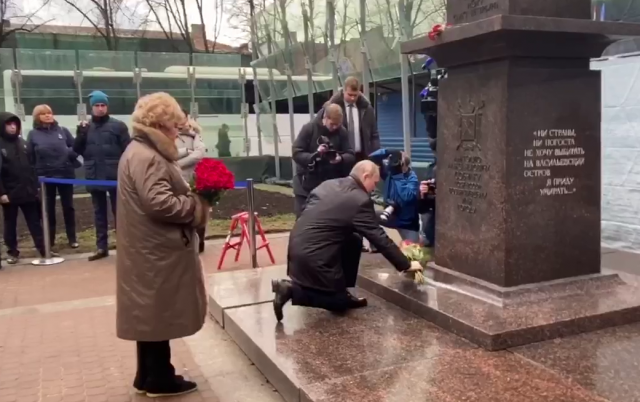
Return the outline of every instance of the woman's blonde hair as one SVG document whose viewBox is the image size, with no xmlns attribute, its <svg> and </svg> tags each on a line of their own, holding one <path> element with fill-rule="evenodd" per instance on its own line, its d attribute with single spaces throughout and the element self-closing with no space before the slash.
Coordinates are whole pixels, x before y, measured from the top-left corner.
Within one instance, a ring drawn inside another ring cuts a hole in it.
<svg viewBox="0 0 640 402">
<path fill-rule="evenodd" d="M 158 129 L 162 127 L 171 128 L 179 124 L 185 123 L 186 117 L 177 101 L 169 94 L 163 92 L 159 92 L 143 96 L 138 101 L 132 115 L 132 119 L 135 129 L 135 124 L 139 124 L 144 126 Z"/>
<path fill-rule="evenodd" d="M 33 110 L 32 115 L 34 123 L 38 124 L 41 123 L 40 116 L 44 114 L 53 114 L 51 107 L 45 104 L 40 104 L 42 105 L 37 105 Z"/>
</svg>

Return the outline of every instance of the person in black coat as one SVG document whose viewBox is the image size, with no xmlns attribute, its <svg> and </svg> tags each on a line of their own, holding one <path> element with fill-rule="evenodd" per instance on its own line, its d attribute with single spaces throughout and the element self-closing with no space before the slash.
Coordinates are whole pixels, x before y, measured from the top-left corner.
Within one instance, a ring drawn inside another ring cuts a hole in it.
<svg viewBox="0 0 640 402">
<path fill-rule="evenodd" d="M 9 256 L 7 261 L 10 265 L 18 262 L 20 253 L 18 249 L 17 226 L 18 212 L 22 211 L 36 248 L 44 258 L 45 253 L 43 229 L 41 223 L 40 207 L 38 201 L 39 197 L 38 180 L 34 169 L 29 160 L 27 143 L 21 136 L 21 121 L 16 115 L 1 111 L 0 116 L 0 203 L 2 207 L 4 222 L 4 240 Z"/>
<path fill-rule="evenodd" d="M 293 180 L 294 202 L 294 213 L 298 219 L 305 207 L 309 193 L 324 181 L 336 178 L 345 177 L 355 162 L 355 155 L 349 142 L 348 133 L 342 125 L 343 116 L 342 109 L 336 104 L 326 104 L 324 113 L 302 127 L 292 146 L 292 156 L 296 164 L 296 174 Z"/>
<path fill-rule="evenodd" d="M 363 307 L 367 305 L 366 299 L 354 297 L 347 289 L 355 286 L 362 249 L 362 236 L 366 237 L 399 272 L 412 272 L 423 269 L 419 263 L 410 262 L 379 225 L 373 202 L 370 195 L 380 178 L 379 168 L 372 162 L 365 160 L 355 165 L 349 177 L 330 180 L 324 182 L 311 192 L 306 208 L 296 222 L 290 234 L 288 249 L 288 274 L 291 280 L 272 280 L 272 289 L 275 294 L 274 309 L 278 322 L 283 318 L 283 307 L 290 299 L 294 305 L 321 308 L 331 311 L 340 312 L 353 308 Z"/>
</svg>

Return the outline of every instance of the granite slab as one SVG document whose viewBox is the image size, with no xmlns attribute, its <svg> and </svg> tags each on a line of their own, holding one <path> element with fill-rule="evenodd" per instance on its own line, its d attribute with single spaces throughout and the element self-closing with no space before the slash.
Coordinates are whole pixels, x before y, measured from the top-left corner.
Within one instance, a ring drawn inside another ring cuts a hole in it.
<svg viewBox="0 0 640 402">
<path fill-rule="evenodd" d="M 321 310 L 287 305 L 284 311 L 284 321 L 277 325 L 271 304 L 260 304 L 224 310 L 225 329 L 283 397 L 288 402 L 298 402 L 300 398 L 300 387 L 357 375 L 370 371 L 383 370 L 413 362 L 433 359 L 443 353 L 457 355 L 462 359 L 466 352 L 476 348 L 470 343 L 450 335 L 421 319 L 377 298 L 361 289 L 356 289 L 355 294 L 369 298 L 369 307 L 338 315 Z"/>
<path fill-rule="evenodd" d="M 208 277 L 208 285 L 209 311 L 213 318 L 224 328 L 224 315 L 223 313 L 225 309 L 262 303 L 272 302 L 274 297 L 271 287 L 271 279 L 283 279 L 287 278 L 286 270 L 286 265 L 275 266 L 248 270 L 221 272 L 213 274 Z"/>
<path fill-rule="evenodd" d="M 575 383 L 609 401 L 616 402 L 640 402 L 640 383 L 638 379 L 638 367 L 640 367 L 640 324 L 632 324 L 562 339 L 534 344 L 511 349 L 513 353 L 535 363 L 558 375 L 571 379 Z"/>
<path fill-rule="evenodd" d="M 358 286 L 488 350 L 498 350 L 640 321 L 640 288 L 626 283 L 614 287 L 606 286 L 600 290 L 557 296 L 554 290 L 549 290 L 544 298 L 540 298 L 536 301 L 507 306 L 501 306 L 480 298 L 458 287 L 446 284 L 429 282 L 425 285 L 416 285 L 413 281 L 398 274 L 393 268 L 364 265 L 358 279 Z"/>
<path fill-rule="evenodd" d="M 304 402 L 435 402 L 606 402 L 600 398 L 576 385 L 559 375 L 554 374 L 534 364 L 530 364 L 507 352 L 488 352 L 481 350 L 470 350 L 463 354 L 443 352 L 434 358 L 371 371 L 348 377 L 303 386 L 301 397 Z"/>
</svg>

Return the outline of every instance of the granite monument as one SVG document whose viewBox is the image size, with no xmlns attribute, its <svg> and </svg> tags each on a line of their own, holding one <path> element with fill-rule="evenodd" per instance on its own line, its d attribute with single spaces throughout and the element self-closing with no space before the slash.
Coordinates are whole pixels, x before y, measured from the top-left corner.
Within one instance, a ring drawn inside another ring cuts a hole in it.
<svg viewBox="0 0 640 402">
<path fill-rule="evenodd" d="M 591 21 L 591 0 L 447 0 L 447 29 L 433 41 L 427 36 L 402 43 L 402 53 L 427 54 L 448 71 L 448 78 L 440 83 L 438 114 L 437 222 L 435 260 L 429 270 L 435 285 L 430 295 L 406 289 L 406 285 L 386 283 L 370 271 L 364 273 L 363 287 L 381 294 L 390 289 L 424 305 L 423 316 L 491 349 L 496 349 L 604 327 L 640 319 L 640 299 L 635 296 L 637 292 L 614 274 L 600 274 L 600 227 L 601 159 L 600 136 L 601 93 L 600 71 L 590 71 L 590 58 L 599 57 L 608 45 L 621 38 L 640 35 L 640 24 Z"/>
</svg>

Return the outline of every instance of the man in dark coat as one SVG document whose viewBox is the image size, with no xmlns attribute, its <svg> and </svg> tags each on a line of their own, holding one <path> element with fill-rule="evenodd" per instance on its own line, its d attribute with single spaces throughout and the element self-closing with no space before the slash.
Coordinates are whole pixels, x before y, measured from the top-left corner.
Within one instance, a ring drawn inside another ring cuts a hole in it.
<svg viewBox="0 0 640 402">
<path fill-rule="evenodd" d="M 354 297 L 347 289 L 355 286 L 362 246 L 362 236 L 366 237 L 399 272 L 412 272 L 422 269 L 419 263 L 410 262 L 377 223 L 377 217 L 370 195 L 380 178 L 379 169 L 373 162 L 366 160 L 356 164 L 349 177 L 325 181 L 310 193 L 307 206 L 291 231 L 288 250 L 288 274 L 291 280 L 273 280 L 272 288 L 275 294 L 274 311 L 279 322 L 283 317 L 283 307 L 290 299 L 294 305 L 321 308 L 339 313 L 352 308 L 363 307 L 367 305 L 366 299 Z"/>
<path fill-rule="evenodd" d="M 130 141 L 129 131 L 125 123 L 109 116 L 108 111 L 108 98 L 106 94 L 100 91 L 94 91 L 89 96 L 89 102 L 92 108 L 92 117 L 89 123 L 83 122 L 78 126 L 73 150 L 84 158 L 85 178 L 89 180 L 102 180 L 113 181 L 117 180 L 118 165 L 120 158 Z M 116 212 L 116 187 L 87 186 L 87 190 L 91 193 L 94 208 L 97 244 L 97 251 L 89 257 L 89 261 L 94 261 L 108 256 L 108 213 L 107 192 L 110 198 L 112 212 L 115 218 Z"/>
<path fill-rule="evenodd" d="M 336 178 L 345 177 L 355 162 L 353 150 L 349 143 L 347 130 L 342 126 L 343 116 L 342 111 L 338 105 L 327 104 L 323 115 L 304 125 L 295 140 L 292 147 L 292 156 L 297 165 L 296 174 L 293 180 L 294 202 L 294 212 L 298 219 L 305 207 L 309 193 L 324 181 Z"/>
<path fill-rule="evenodd" d="M 343 111 L 344 116 L 343 125 L 347 131 L 352 149 L 353 148 L 357 161 L 367 159 L 369 155 L 380 148 L 380 138 L 374 108 L 360 90 L 360 81 L 355 77 L 348 77 L 344 84 L 344 88 L 332 97 L 329 102 L 338 105 Z M 322 115 L 322 111 L 318 114 Z"/>
<path fill-rule="evenodd" d="M 41 225 L 40 207 L 38 201 L 39 185 L 35 170 L 29 161 L 27 143 L 21 136 L 21 121 L 16 115 L 5 112 L 0 112 L 0 202 L 2 206 L 4 222 L 4 241 L 8 251 L 8 263 L 13 264 L 17 263 L 20 253 L 18 249 L 17 226 L 18 212 L 22 211 L 36 248 L 44 258 L 45 253 L 43 229 Z"/>
</svg>

